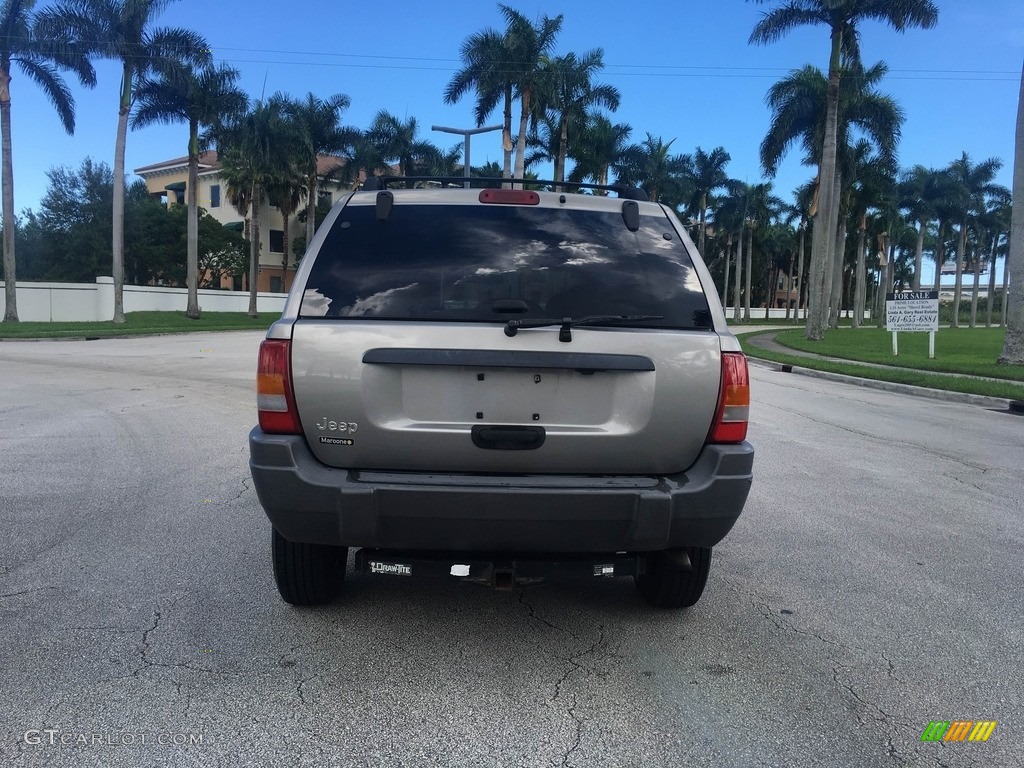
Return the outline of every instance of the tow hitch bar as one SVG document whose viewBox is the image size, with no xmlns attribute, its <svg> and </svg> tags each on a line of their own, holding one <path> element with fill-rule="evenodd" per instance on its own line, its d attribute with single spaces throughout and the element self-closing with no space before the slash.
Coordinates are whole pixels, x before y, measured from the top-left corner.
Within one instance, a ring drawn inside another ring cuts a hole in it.
<svg viewBox="0 0 1024 768">
<path fill-rule="evenodd" d="M 622 553 L 610 555 L 554 555 L 541 559 L 534 555 L 527 557 L 503 555 L 497 556 L 475 553 L 470 557 L 462 557 L 455 553 L 364 549 L 355 552 L 355 568 L 360 573 L 390 576 L 418 576 L 450 578 L 482 584 L 500 590 L 510 590 L 518 584 L 534 583 L 546 579 L 612 577 L 636 575 L 641 567 L 639 556 Z"/>
</svg>

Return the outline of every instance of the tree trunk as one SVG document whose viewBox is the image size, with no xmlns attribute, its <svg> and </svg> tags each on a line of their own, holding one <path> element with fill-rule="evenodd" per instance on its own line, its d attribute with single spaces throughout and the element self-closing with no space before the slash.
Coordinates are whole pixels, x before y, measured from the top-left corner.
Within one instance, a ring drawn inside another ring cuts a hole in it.
<svg viewBox="0 0 1024 768">
<path fill-rule="evenodd" d="M 252 210 L 251 220 L 250 241 L 249 307 L 248 312 L 249 316 L 254 318 L 258 317 L 257 304 L 257 291 L 259 264 L 260 242 L 260 209 L 262 201 L 262 191 L 259 185 L 254 183 L 251 187 L 250 203 Z"/>
<path fill-rule="evenodd" d="M 282 211 L 283 226 L 284 252 L 282 259 L 282 291 L 287 292 L 287 270 L 290 257 L 291 245 L 292 239 L 290 233 L 290 215 Z"/>
<path fill-rule="evenodd" d="M 795 251 L 791 251 L 790 255 L 787 282 L 786 285 L 786 309 L 785 318 L 788 322 L 790 319 L 790 312 L 792 305 L 791 297 L 793 285 L 793 272 L 795 264 Z"/>
<path fill-rule="evenodd" d="M 853 315 L 851 321 L 852 328 L 858 329 L 863 318 L 866 293 L 866 231 L 867 219 L 866 214 L 862 214 L 858 230 L 856 272 L 856 282 L 853 306 Z"/>
<path fill-rule="evenodd" d="M 503 174 L 504 178 L 510 178 L 512 170 L 512 152 L 513 146 L 511 136 L 512 114 L 512 87 L 510 83 L 505 86 L 502 139 L 503 157 Z"/>
<path fill-rule="evenodd" d="M 833 30 L 829 74 L 824 137 L 820 163 L 818 192 L 819 196 L 818 206 L 814 219 L 815 226 L 812 241 L 810 294 L 806 338 L 810 340 L 821 340 L 824 336 L 827 308 L 827 296 L 822 294 L 833 243 L 830 230 L 833 206 L 837 202 L 832 198 L 836 174 L 836 157 L 839 91 L 841 74 L 840 48 L 841 30 Z"/>
<path fill-rule="evenodd" d="M 17 307 L 15 243 L 16 237 L 16 227 L 14 211 L 13 155 L 12 150 L 11 123 L 10 73 L 8 69 L 0 69 L 0 132 L 2 132 L 2 215 L 3 237 L 3 262 L 5 286 L 5 308 L 3 322 L 19 322 Z"/>
<path fill-rule="evenodd" d="M 727 307 L 728 290 L 729 284 L 731 258 L 732 256 L 732 234 L 728 233 L 725 251 L 725 258 L 724 279 L 722 297 L 722 301 L 723 307 Z"/>
<path fill-rule="evenodd" d="M 737 242 L 737 252 L 735 266 L 735 276 L 733 310 L 733 320 L 738 322 L 741 318 L 741 283 L 743 268 L 743 239 L 744 233 L 742 225 Z"/>
<path fill-rule="evenodd" d="M 308 197 L 306 211 L 307 209 L 306 232 L 306 248 L 308 249 L 315 235 L 316 227 L 316 210 L 318 202 L 318 176 L 314 170 L 314 173 L 307 176 L 307 185 Z"/>
<path fill-rule="evenodd" d="M 555 181 L 560 182 L 564 182 L 565 178 L 565 172 L 567 148 L 568 136 L 568 115 L 563 113 L 560 120 L 560 133 L 558 150 L 556 160 L 556 172 Z M 556 191 L 564 191 L 562 187 L 556 187 Z"/>
<path fill-rule="evenodd" d="M 698 250 L 702 258 L 704 257 L 705 239 L 705 214 L 707 203 L 707 194 L 702 192 L 701 199 L 701 208 L 699 214 L 699 237 Z"/>
<path fill-rule="evenodd" d="M 960 226 L 958 244 L 956 256 L 956 264 L 954 294 L 953 309 L 951 327 L 955 328 L 959 327 L 960 304 L 962 293 L 962 283 L 964 263 L 964 253 L 966 245 L 966 237 L 967 221 L 965 217 Z"/>
<path fill-rule="evenodd" d="M 980 288 L 980 253 L 976 246 L 973 261 L 974 276 L 973 285 L 973 293 L 971 301 L 971 305 L 969 325 L 970 329 L 976 327 L 976 323 L 978 306 L 978 296 Z"/>
<path fill-rule="evenodd" d="M 128 121 L 131 106 L 132 84 L 132 69 L 126 64 L 123 68 L 119 113 L 116 137 L 113 176 L 112 231 L 112 275 L 114 287 L 114 309 L 113 322 L 118 325 L 125 322 L 123 307 L 124 260 L 125 151 Z"/>
<path fill-rule="evenodd" d="M 838 321 L 841 309 L 843 294 L 843 284 L 845 260 L 845 245 L 847 230 L 846 216 L 845 215 L 836 223 L 835 238 L 835 253 L 833 261 L 833 271 L 830 291 L 829 328 L 838 328 Z M 837 185 L 841 176 L 837 172 Z"/>
<path fill-rule="evenodd" d="M 1019 204 L 1012 207 L 1008 254 L 1004 269 L 1004 285 L 1010 268 L 1016 272 L 1009 282 L 1009 293 L 1004 293 L 1003 301 L 1006 330 L 1003 350 L 998 360 L 1001 364 L 1024 365 L 1024 206 Z M 1022 73 L 1017 115 L 1013 180 L 1013 201 L 1024 201 L 1024 68 Z"/>
<path fill-rule="evenodd" d="M 997 231 L 993 237 L 989 266 L 988 298 L 986 310 L 986 327 L 991 327 L 996 284 L 995 279 L 995 270 L 997 259 L 997 248 L 1000 235 Z"/>
<path fill-rule="evenodd" d="M 914 291 L 921 291 L 921 274 L 923 266 L 923 249 L 925 236 L 926 222 L 923 220 L 919 222 L 918 234 L 915 251 L 915 265 L 913 283 L 913 287 Z"/>
<path fill-rule="evenodd" d="M 877 323 L 877 327 L 882 328 L 886 327 L 886 294 L 892 290 L 892 276 L 894 267 L 895 245 L 891 245 L 887 257 L 887 264 L 880 268 L 879 277 L 879 284 L 876 298 L 877 312 L 878 316 Z"/>
<path fill-rule="evenodd" d="M 807 314 L 807 310 L 805 294 L 805 289 L 806 281 L 804 277 L 805 243 L 806 227 L 802 225 L 800 229 L 798 264 L 797 273 L 798 285 L 797 310 L 794 314 L 794 321 L 798 320 L 801 307 L 803 310 L 803 319 L 806 320 Z"/>
<path fill-rule="evenodd" d="M 887 282 L 887 273 L 888 265 L 884 266 L 880 265 L 879 269 L 878 284 L 875 300 L 876 326 L 880 328 L 885 327 L 885 308 L 886 294 L 889 290 L 889 286 Z"/>
<path fill-rule="evenodd" d="M 1008 303 L 1009 296 L 1008 292 L 1009 274 L 1009 256 L 1004 261 L 1004 275 L 1002 283 L 1002 295 L 1001 312 L 1000 327 L 1006 328 Z"/>
<path fill-rule="evenodd" d="M 935 250 L 936 270 L 934 290 L 941 291 L 941 272 L 945 259 L 945 241 L 944 222 L 939 221 L 938 228 L 938 236 Z"/>
<path fill-rule="evenodd" d="M 515 168 L 515 178 L 522 179 L 525 177 L 525 155 L 527 127 L 532 94 L 531 90 L 528 88 L 523 91 L 521 98 L 521 111 L 519 133 L 517 140 Z M 522 183 L 519 188 L 523 188 Z"/>
<path fill-rule="evenodd" d="M 746 253 L 744 311 L 744 320 L 751 320 L 751 294 L 752 272 L 752 250 L 754 225 L 749 227 Z"/>
<path fill-rule="evenodd" d="M 186 276 L 187 298 L 186 316 L 191 319 L 200 319 L 200 313 L 198 302 L 198 287 L 197 283 L 198 271 L 198 203 L 197 196 L 199 151 L 198 150 L 198 123 L 192 119 L 189 126 L 190 131 L 188 152 L 187 209 L 187 272 Z"/>
</svg>

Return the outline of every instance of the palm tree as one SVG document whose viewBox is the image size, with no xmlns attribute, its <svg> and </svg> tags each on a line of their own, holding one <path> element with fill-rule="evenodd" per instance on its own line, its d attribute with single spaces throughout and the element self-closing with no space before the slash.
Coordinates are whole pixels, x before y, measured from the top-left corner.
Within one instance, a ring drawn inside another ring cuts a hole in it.
<svg viewBox="0 0 1024 768">
<path fill-rule="evenodd" d="M 57 112 L 67 134 L 73 134 L 75 126 L 75 101 L 59 70 L 66 69 L 75 73 L 84 86 L 95 86 L 95 73 L 87 57 L 64 39 L 40 35 L 31 11 L 35 0 L 4 0 L 0 10 L 0 133 L 2 137 L 2 198 L 3 268 L 5 283 L 5 303 L 4 322 L 18 322 L 16 283 L 15 225 L 12 136 L 11 131 L 11 94 L 12 64 L 17 64 L 22 73 L 40 87 Z"/>
<path fill-rule="evenodd" d="M 618 89 L 606 84 L 596 85 L 592 83 L 592 76 L 603 68 L 603 51 L 598 47 L 578 57 L 572 53 L 546 60 L 543 66 L 540 84 L 541 100 L 556 117 L 557 135 L 557 149 L 554 161 L 554 181 L 559 182 L 565 181 L 567 152 L 570 139 L 570 126 L 575 130 L 581 129 L 586 118 L 587 108 L 598 106 L 614 111 L 619 107 L 620 95 Z"/>
<path fill-rule="evenodd" d="M 536 27 L 526 16 L 508 6 L 499 3 L 499 9 L 505 20 L 507 28 L 503 37 L 505 49 L 505 66 L 520 101 L 521 108 L 514 177 L 522 179 L 525 172 L 525 157 L 528 122 L 534 109 L 534 95 L 540 80 L 543 61 L 551 52 L 563 20 L 561 13 L 553 19 L 545 15 Z"/>
<path fill-rule="evenodd" d="M 731 179 L 727 185 L 727 195 L 722 201 L 715 213 L 714 221 L 717 229 L 726 232 L 728 258 L 728 247 L 734 241 L 736 245 L 735 268 L 733 279 L 733 290 L 732 303 L 734 320 L 739 321 L 741 317 L 741 307 L 744 239 L 746 231 L 750 192 L 750 187 L 746 183 Z M 723 304 L 728 304 L 729 285 L 727 278 L 725 282 Z"/>
<path fill-rule="evenodd" d="M 661 137 L 655 137 L 648 133 L 644 141 L 639 144 L 632 145 L 625 150 L 620 161 L 615 167 L 617 181 L 628 186 L 636 186 L 644 189 L 652 201 L 664 203 L 675 209 L 687 196 L 684 186 L 686 182 L 684 176 L 687 165 L 686 155 L 670 155 L 671 147 L 675 139 L 665 143 Z"/>
<path fill-rule="evenodd" d="M 502 140 L 504 166 L 502 175 L 508 179 L 511 175 L 511 156 L 513 147 L 511 128 L 513 92 L 514 83 L 507 64 L 510 56 L 504 36 L 492 29 L 485 29 L 466 38 L 462 43 L 461 54 L 464 65 L 453 77 L 445 89 L 444 100 L 446 104 L 455 104 L 472 89 L 476 89 L 477 99 L 474 111 L 477 127 L 481 127 L 499 103 L 503 103 L 503 117 Z"/>
<path fill-rule="evenodd" d="M 1005 190 L 1005 194 L 994 195 L 987 202 L 986 209 L 976 217 L 973 228 L 974 240 L 973 246 L 972 270 L 974 278 L 971 302 L 969 327 L 976 328 L 980 288 L 980 278 L 984 268 L 990 275 L 987 301 L 989 312 L 987 326 L 991 326 L 991 310 L 994 297 L 994 277 L 998 243 L 1004 228 L 1005 214 L 1009 212 L 1011 202 L 1009 190 Z"/>
<path fill-rule="evenodd" d="M 1011 200 L 999 200 L 989 212 L 990 232 L 993 243 L 989 265 L 988 301 L 986 311 L 986 327 L 991 327 L 993 320 L 993 308 L 996 291 L 996 267 L 999 255 L 1006 253 L 1001 246 L 1002 236 L 1009 233 L 1012 214 Z M 1005 293 L 1002 301 L 1005 306 Z"/>
<path fill-rule="evenodd" d="M 556 163 L 559 150 L 559 131 L 556 116 L 550 112 L 538 117 L 527 138 L 527 145 L 528 153 L 525 160 L 524 166 L 527 170 L 539 163 L 549 162 Z"/>
<path fill-rule="evenodd" d="M 287 270 L 292 247 L 291 226 L 291 218 L 298 209 L 304 197 L 308 194 L 305 175 L 297 168 L 302 151 L 297 144 L 285 149 L 288 163 L 278 169 L 266 187 L 267 198 L 270 205 L 276 207 L 282 216 L 283 229 L 282 286 L 287 290 Z M 290 138 L 298 138 L 294 126 L 286 123 L 278 134 Z"/>
<path fill-rule="evenodd" d="M 798 318 L 799 312 L 802 306 L 805 320 L 807 315 L 806 296 L 807 281 L 805 277 L 805 256 L 806 234 L 813 217 L 812 209 L 816 192 L 816 183 L 814 178 L 796 189 L 793 193 L 799 217 L 799 235 L 797 275 L 798 296 L 793 317 L 794 323 Z"/>
<path fill-rule="evenodd" d="M 918 235 L 915 250 L 915 262 L 913 284 L 913 291 L 921 290 L 924 244 L 927 228 L 936 215 L 935 208 L 941 189 L 938 177 L 938 172 L 918 164 L 902 174 L 898 187 L 900 199 L 900 207 L 905 210 L 909 221 L 917 224 Z"/>
<path fill-rule="evenodd" d="M 570 137 L 568 156 L 574 160 L 573 170 L 569 174 L 569 181 L 582 182 L 588 179 L 597 184 L 605 185 L 609 184 L 609 172 L 612 167 L 620 163 L 627 148 L 627 141 L 632 130 L 630 126 L 624 123 L 613 124 L 605 115 L 597 112 L 589 112 L 581 130 Z"/>
<path fill-rule="evenodd" d="M 1002 161 L 997 158 L 990 158 L 977 164 L 972 163 L 968 154 L 964 151 L 961 157 L 949 165 L 948 171 L 953 182 L 959 221 L 959 241 L 956 254 L 956 266 L 952 321 L 951 327 L 959 327 L 960 302 L 962 293 L 962 281 L 969 221 L 985 210 L 985 196 L 996 194 L 1003 189 L 993 181 L 998 171 L 1002 166 Z"/>
<path fill-rule="evenodd" d="M 854 289 L 852 327 L 858 328 L 863 319 L 867 294 L 866 256 L 867 242 L 867 222 L 870 209 L 886 206 L 891 200 L 896 183 L 894 165 L 876 152 L 870 142 L 862 139 L 853 147 L 850 157 L 851 164 L 846 174 L 852 185 L 847 188 L 845 204 L 849 214 L 849 220 L 855 224 L 858 234 L 855 251 L 854 274 Z M 919 272 L 913 278 L 919 282 Z"/>
<path fill-rule="evenodd" d="M 431 143 L 417 138 L 418 125 L 415 117 L 410 117 L 404 121 L 382 109 L 376 116 L 367 133 L 367 137 L 378 150 L 383 160 L 390 162 L 397 162 L 400 176 L 411 176 L 418 172 L 426 172 L 435 161 L 440 150 Z"/>
<path fill-rule="evenodd" d="M 706 215 L 710 196 L 714 191 L 725 187 L 730 182 L 724 168 L 732 158 L 721 145 L 708 153 L 698 146 L 693 156 L 691 165 L 687 172 L 691 179 L 693 196 L 691 202 L 691 207 L 697 210 L 699 228 L 698 241 L 698 250 L 703 256 L 705 244 Z"/>
<path fill-rule="evenodd" d="M 833 245 L 829 223 L 834 219 L 834 193 L 836 170 L 840 91 L 843 55 L 850 62 L 859 61 L 858 24 L 865 21 L 880 21 L 903 33 L 908 27 L 931 28 L 937 23 L 938 11 L 932 0 L 901 0 L 897 2 L 880 2 L 876 0 L 790 0 L 764 14 L 750 35 L 750 43 L 766 44 L 776 42 L 793 30 L 804 25 L 825 25 L 830 29 L 831 49 L 822 148 L 817 157 L 819 165 L 819 200 L 812 243 L 812 274 L 824 277 Z M 820 340 L 824 334 L 824 283 L 812 282 L 812 307 L 807 326 L 807 339 Z M 763 3 L 769 0 L 754 0 Z"/>
<path fill-rule="evenodd" d="M 748 186 L 746 192 L 746 224 L 748 231 L 748 237 L 746 253 L 746 280 L 744 302 L 744 320 L 751 320 L 751 303 L 754 241 L 754 230 L 767 228 L 780 214 L 784 205 L 782 200 L 772 193 L 772 186 L 771 182 L 766 182 Z"/>
<path fill-rule="evenodd" d="M 45 11 L 47 30 L 58 35 L 71 32 L 80 43 L 88 48 L 90 55 L 119 62 L 122 70 L 115 146 L 112 251 L 114 290 L 114 323 L 123 323 L 125 162 L 125 147 L 130 113 L 136 101 L 139 84 L 150 74 L 180 78 L 188 68 L 208 65 L 212 58 L 208 44 L 199 33 L 183 28 L 154 27 L 155 19 L 173 0 L 64 0 Z"/>
<path fill-rule="evenodd" d="M 249 219 L 250 261 L 249 287 L 250 297 L 248 313 L 257 318 L 257 288 L 260 250 L 260 213 L 269 187 L 276 183 L 291 161 L 287 151 L 287 139 L 282 136 L 279 110 L 267 103 L 257 102 L 253 108 L 219 131 L 217 137 L 221 175 L 225 181 L 228 198 L 241 215 Z"/>
<path fill-rule="evenodd" d="M 1006 318 L 1006 329 L 1003 349 L 997 361 L 1001 364 L 1024 365 L 1024 206 L 1018 204 L 1013 207 L 1009 243 L 1009 252 L 1004 267 L 1004 283 L 1011 266 L 1018 271 L 1015 278 L 1011 280 L 1003 298 L 1004 314 Z M 1024 67 L 1022 69 L 1015 137 L 1015 152 L 1012 195 L 1014 201 L 1024 201 Z"/>
<path fill-rule="evenodd" d="M 306 246 L 312 242 L 316 227 L 316 217 L 315 212 L 318 199 L 318 184 L 321 173 L 318 166 L 319 158 L 325 155 L 340 155 L 353 141 L 358 133 L 355 129 L 343 127 L 340 123 L 340 114 L 350 106 L 349 96 L 339 93 L 322 100 L 310 91 L 304 100 L 287 100 L 284 107 L 291 124 L 300 134 L 303 150 L 301 158 L 297 159 L 297 164 L 304 176 L 304 185 L 306 192 Z M 285 227 L 286 239 L 289 232 Z"/>
<path fill-rule="evenodd" d="M 239 71 L 224 64 L 216 68 L 209 66 L 194 70 L 183 70 L 170 75 L 165 73 L 157 78 L 144 79 L 138 85 L 136 91 L 137 106 L 130 122 L 132 128 L 140 128 L 156 123 L 166 124 L 184 122 L 188 125 L 187 237 L 187 266 L 186 283 L 188 291 L 186 317 L 199 320 L 200 312 L 198 301 L 198 210 L 197 195 L 200 146 L 200 128 L 207 128 L 215 131 L 222 122 L 244 111 L 247 106 L 247 97 L 235 84 L 239 76 Z"/>
<path fill-rule="evenodd" d="M 884 162 L 893 163 L 904 114 L 892 98 L 878 92 L 875 88 L 888 70 L 882 61 L 867 69 L 855 62 L 846 68 L 839 94 L 839 111 L 840 125 L 836 136 L 837 158 L 831 196 L 836 202 L 832 209 L 832 218 L 821 220 L 816 216 L 812 239 L 812 275 L 809 298 L 811 317 L 818 311 L 821 330 L 835 318 L 839 302 L 845 234 L 840 214 L 844 197 L 843 168 L 849 168 L 853 130 L 870 138 Z M 828 98 L 829 82 L 821 71 L 810 65 L 789 74 L 770 89 L 766 100 L 772 111 L 772 122 L 760 149 L 762 166 L 769 176 L 773 176 L 782 158 L 791 146 L 798 141 L 803 145 L 806 164 L 819 165 L 819 150 L 825 133 L 824 108 Z M 828 238 L 830 258 L 822 263 L 813 261 L 814 242 L 822 238 Z M 817 212 L 821 209 L 825 195 L 819 186 Z M 808 322 L 808 338 L 810 338 L 812 322 Z"/>
</svg>

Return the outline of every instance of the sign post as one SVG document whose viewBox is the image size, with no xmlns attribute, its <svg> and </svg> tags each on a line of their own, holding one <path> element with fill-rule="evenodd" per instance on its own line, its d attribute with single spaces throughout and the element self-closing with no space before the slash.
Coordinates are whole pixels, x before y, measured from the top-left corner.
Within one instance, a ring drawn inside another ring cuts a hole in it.
<svg viewBox="0 0 1024 768">
<path fill-rule="evenodd" d="M 898 346 L 897 335 L 899 331 L 912 332 L 929 332 L 929 358 L 934 360 L 934 339 L 938 326 L 938 291 L 931 291 L 904 291 L 886 294 L 886 328 L 892 332 L 893 346 L 893 355 L 898 357 Z"/>
</svg>

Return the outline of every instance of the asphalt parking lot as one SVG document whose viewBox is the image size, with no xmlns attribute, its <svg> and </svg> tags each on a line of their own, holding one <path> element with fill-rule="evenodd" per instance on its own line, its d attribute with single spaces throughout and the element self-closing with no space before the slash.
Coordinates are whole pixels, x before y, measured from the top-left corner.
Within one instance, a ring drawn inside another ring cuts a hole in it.
<svg viewBox="0 0 1024 768">
<path fill-rule="evenodd" d="M 255 420 L 253 379 L 259 334 L 228 333 L 93 341 L 0 343 L 0 765 L 5 766 L 817 766 L 1024 766 L 1024 586 L 1024 417 L 752 368 L 754 401 L 750 438 L 758 450 L 753 490 L 741 520 L 715 553 L 705 598 L 686 612 L 661 612 L 640 602 L 629 579 L 551 583 L 501 593 L 474 585 L 350 574 L 343 598 L 324 611 L 289 608 L 275 593 L 269 558 L 270 529 L 248 480 L 246 435 Z M 987 742 L 921 742 L 922 731 L 933 721 L 997 721 Z"/>
</svg>

